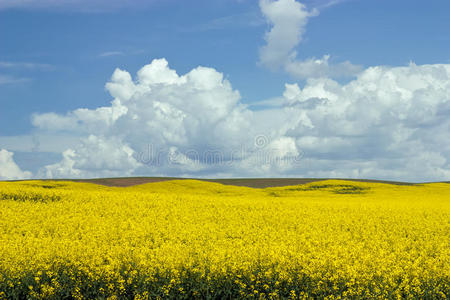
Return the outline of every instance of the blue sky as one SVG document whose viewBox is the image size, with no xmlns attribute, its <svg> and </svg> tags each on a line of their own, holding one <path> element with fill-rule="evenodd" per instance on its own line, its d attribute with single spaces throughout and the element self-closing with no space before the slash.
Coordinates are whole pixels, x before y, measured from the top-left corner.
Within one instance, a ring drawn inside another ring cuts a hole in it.
<svg viewBox="0 0 450 300">
<path fill-rule="evenodd" d="M 36 151 L 26 151 L 16 143 L 20 136 L 42 135 L 67 136 L 67 130 L 52 132 L 32 123 L 33 115 L 53 112 L 62 115 L 80 108 L 94 109 L 109 106 L 113 97 L 104 88 L 116 68 L 126 70 L 134 77 L 137 71 L 154 59 L 165 58 L 170 68 L 183 75 L 200 66 L 210 67 L 221 73 L 241 95 L 240 104 L 252 104 L 271 99 L 271 105 L 280 106 L 276 99 L 280 99 L 285 91 L 285 84 L 296 84 L 302 90 L 310 78 L 327 77 L 342 85 L 355 80 L 357 73 L 373 66 L 404 67 L 413 62 L 418 65 L 450 64 L 450 19 L 448 15 L 450 5 L 449 1 L 384 1 L 349 0 L 345 1 L 301 1 L 304 11 L 310 13 L 304 26 L 298 25 L 303 32 L 299 41 L 285 51 L 297 53 L 291 62 L 301 63 L 309 59 L 320 59 L 325 55 L 330 55 L 329 64 L 337 66 L 346 61 L 355 67 L 341 75 L 334 71 L 327 73 L 296 72 L 293 68 L 306 68 L 305 64 L 269 66 L 261 56 L 261 50 L 267 43 L 265 38 L 274 24 L 264 11 L 262 2 L 246 0 L 180 1 L 71 1 L 61 1 L 57 8 L 52 1 L 20 1 L 0 0 L 0 148 L 15 153 L 16 161 L 20 168 L 36 174 L 41 167 L 36 160 Z M 198 173 L 202 175 L 251 176 L 238 170 L 218 170 L 214 167 L 211 173 Z M 43 161 L 54 162 L 61 158 L 52 151 L 38 151 Z M 278 138 L 267 132 L 271 139 L 294 137 L 297 150 L 301 145 L 301 136 L 284 133 Z M 278 170 L 275 175 L 300 176 L 307 174 L 306 170 L 295 172 Z M 443 178 L 448 165 L 445 161 L 440 166 L 443 172 L 426 178 Z M 167 174 L 166 170 L 139 170 L 145 174 Z M 164 141 L 164 147 L 182 149 L 182 145 Z M 252 111 L 270 111 L 267 107 L 249 106 Z M 385 158 L 378 149 L 374 158 L 378 163 Z M 77 138 L 87 138 L 88 132 L 69 134 Z M 173 171 L 177 174 L 197 174 L 195 170 Z M 306 135 L 323 138 L 324 132 Z M 386 177 L 404 178 L 394 172 Z M 324 155 L 332 160 L 340 155 Z M 447 150 L 438 154 L 446 159 Z M 381 177 L 377 174 L 366 173 L 370 177 Z M 281 31 L 285 31 L 290 24 L 285 24 Z M 265 176 L 262 172 L 254 176 Z M 266 1 L 269 6 L 274 1 Z"/>
</svg>

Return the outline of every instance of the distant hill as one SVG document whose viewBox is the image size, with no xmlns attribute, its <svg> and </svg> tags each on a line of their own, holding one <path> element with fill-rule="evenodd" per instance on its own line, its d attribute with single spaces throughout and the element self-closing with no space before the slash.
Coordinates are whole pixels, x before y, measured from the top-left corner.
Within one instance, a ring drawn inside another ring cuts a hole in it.
<svg viewBox="0 0 450 300">
<path fill-rule="evenodd" d="M 183 178 L 170 177 L 125 177 L 121 178 L 102 178 L 90 179 L 72 180 L 75 181 L 86 182 L 110 186 L 123 187 L 161 181 L 187 179 L 194 179 L 219 183 L 227 185 L 243 186 L 255 188 L 277 187 L 304 184 L 312 182 L 326 180 L 332 178 L 244 178 L 222 179 Z M 401 185 L 411 185 L 415 183 L 391 181 L 361 179 L 340 179 L 344 180 L 366 182 L 374 182 Z M 332 179 L 338 179 L 337 177 Z"/>
</svg>

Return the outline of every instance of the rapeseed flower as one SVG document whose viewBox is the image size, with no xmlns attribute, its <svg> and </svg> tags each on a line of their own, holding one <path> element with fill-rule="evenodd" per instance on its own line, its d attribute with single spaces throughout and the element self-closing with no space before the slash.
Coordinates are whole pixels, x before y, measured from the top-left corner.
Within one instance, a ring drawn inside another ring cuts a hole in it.
<svg viewBox="0 0 450 300">
<path fill-rule="evenodd" d="M 105 187 L 92 184 L 57 181 L 0 182 L 0 298 L 57 299 L 69 295 L 74 298 L 124 298 L 147 299 L 160 297 L 193 298 L 307 298 L 447 298 L 450 294 L 450 185 L 442 183 L 407 186 L 330 180 L 298 186 L 258 189 L 230 186 L 191 180 L 181 180 L 148 184 L 126 188 Z"/>
</svg>

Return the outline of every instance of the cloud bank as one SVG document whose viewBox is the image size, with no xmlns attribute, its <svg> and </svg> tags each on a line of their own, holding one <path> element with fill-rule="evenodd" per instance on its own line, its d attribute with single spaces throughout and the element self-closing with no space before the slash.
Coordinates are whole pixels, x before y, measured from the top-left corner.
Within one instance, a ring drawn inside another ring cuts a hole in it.
<svg viewBox="0 0 450 300">
<path fill-rule="evenodd" d="M 268 171 L 284 168 L 261 160 L 281 160 L 300 155 L 294 139 L 283 134 L 292 126 L 285 127 L 284 122 L 291 120 L 292 124 L 298 123 L 299 117 L 289 111 L 269 112 L 253 112 L 241 103 L 239 94 L 223 76 L 214 69 L 200 66 L 181 76 L 168 66 L 166 59 L 155 59 L 152 63 L 141 68 L 134 80 L 128 72 L 117 69 L 105 87 L 114 99 L 110 106 L 98 108 L 94 110 L 80 109 L 61 115 L 53 113 L 37 114 L 33 116 L 32 122 L 39 130 L 47 132 L 64 132 L 83 137 L 79 146 L 64 152 L 62 161 L 56 164 L 47 166 L 41 171 L 40 176 L 51 177 L 71 177 L 120 176 L 138 174 L 180 174 L 210 175 L 218 173 L 230 176 L 238 174 L 263 174 Z M 270 117 L 273 123 L 268 124 L 264 118 Z M 256 144 L 255 139 L 260 136 L 260 141 Z M 267 157 L 258 159 L 257 155 Z"/>
<path fill-rule="evenodd" d="M 81 108 L 61 114 L 51 112 L 32 115 L 33 132 L 37 139 L 45 137 L 46 145 L 61 144 L 59 136 L 69 141 L 60 161 L 44 166 L 37 172 L 36 177 L 55 178 L 76 178 L 151 175 L 156 176 L 233 177 L 325 177 L 386 179 L 410 181 L 429 181 L 450 180 L 450 74 L 450 64 L 417 65 L 413 63 L 401 67 L 377 66 L 363 69 L 348 62 L 333 64 L 327 54 L 321 58 L 298 59 L 295 49 L 302 41 L 308 19 L 317 15 L 318 11 L 309 11 L 300 3 L 293 0 L 260 0 L 262 14 L 272 26 L 266 35 L 266 44 L 260 51 L 260 62 L 272 69 L 281 68 L 297 78 L 306 79 L 302 87 L 297 83 L 286 84 L 284 93 L 277 98 L 277 105 L 255 110 L 244 104 L 239 93 L 219 71 L 208 67 L 199 66 L 180 76 L 164 58 L 154 60 L 140 69 L 134 77 L 125 70 L 116 69 L 105 87 L 113 99 L 109 105 L 92 109 Z M 30 177 L 30 173 L 21 171 L 13 161 L 11 152 L 2 149 L 0 169 L 4 178 Z M 351 77 L 348 83 L 337 82 L 334 78 Z M 53 135 L 56 142 L 47 141 Z"/>
<path fill-rule="evenodd" d="M 138 71 L 134 80 L 128 72 L 117 69 L 105 87 L 113 98 L 111 105 L 93 110 L 80 108 L 63 115 L 51 113 L 33 115 L 33 123 L 40 132 L 68 133 L 81 137 L 79 145 L 65 150 L 61 162 L 43 167 L 39 176 L 50 177 L 83 177 L 149 175 L 222 176 L 288 176 L 398 179 L 414 181 L 450 179 L 450 142 L 447 137 L 450 127 L 450 65 L 411 65 L 400 67 L 379 66 L 368 68 L 347 84 L 341 84 L 329 78 L 311 78 L 302 89 L 296 84 L 287 84 L 282 96 L 284 103 L 282 107 L 253 111 L 242 103 L 240 95 L 221 73 L 212 68 L 198 67 L 181 76 L 169 67 L 166 59 L 156 59 Z"/>
</svg>

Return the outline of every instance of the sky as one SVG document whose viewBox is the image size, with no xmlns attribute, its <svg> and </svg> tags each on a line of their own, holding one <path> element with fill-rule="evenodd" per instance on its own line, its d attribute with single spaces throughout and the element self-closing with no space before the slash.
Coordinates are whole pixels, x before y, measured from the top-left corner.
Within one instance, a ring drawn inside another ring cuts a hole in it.
<svg viewBox="0 0 450 300">
<path fill-rule="evenodd" d="M 234 177 L 308 177 L 381 179 L 419 182 L 450 180 L 450 34 L 450 1 L 382 0 L 197 0 L 187 1 L 169 0 L 127 1 L 111 0 L 0 0 L 0 179 L 121 177 L 126 176 Z"/>
</svg>

